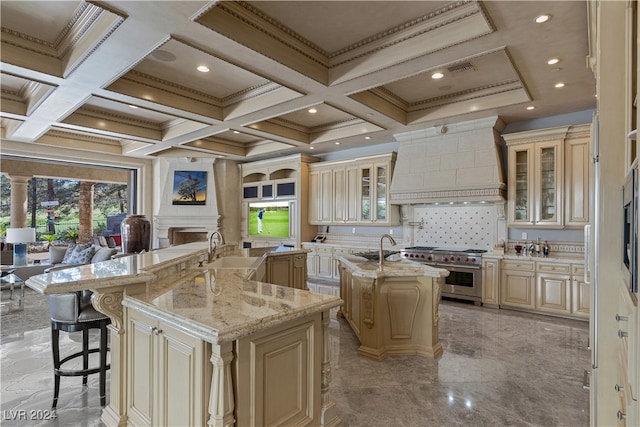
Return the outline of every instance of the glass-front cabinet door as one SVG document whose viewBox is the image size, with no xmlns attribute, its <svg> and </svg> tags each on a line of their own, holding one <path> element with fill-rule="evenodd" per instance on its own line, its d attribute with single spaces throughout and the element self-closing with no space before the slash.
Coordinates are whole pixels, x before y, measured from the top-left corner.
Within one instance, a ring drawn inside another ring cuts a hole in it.
<svg viewBox="0 0 640 427">
<path fill-rule="evenodd" d="M 531 226 L 562 227 L 562 198 L 563 190 L 561 184 L 563 156 L 561 150 L 563 140 L 514 145 L 509 147 L 509 224 L 515 226 Z"/>
<path fill-rule="evenodd" d="M 536 203 L 536 209 L 534 219 L 534 225 L 543 225 L 548 227 L 563 226 L 562 205 L 562 196 L 563 192 L 561 180 L 562 174 L 563 158 L 561 149 L 563 140 L 558 140 L 536 144 L 536 175 L 535 192 L 534 196 Z"/>
<path fill-rule="evenodd" d="M 359 222 L 368 222 L 385 223 L 389 222 L 388 189 L 389 175 L 390 171 L 388 162 L 373 163 L 359 166 L 359 201 Z"/>
<path fill-rule="evenodd" d="M 372 193 L 371 183 L 372 167 L 360 167 L 360 210 L 359 221 L 373 221 L 371 209 Z"/>
</svg>

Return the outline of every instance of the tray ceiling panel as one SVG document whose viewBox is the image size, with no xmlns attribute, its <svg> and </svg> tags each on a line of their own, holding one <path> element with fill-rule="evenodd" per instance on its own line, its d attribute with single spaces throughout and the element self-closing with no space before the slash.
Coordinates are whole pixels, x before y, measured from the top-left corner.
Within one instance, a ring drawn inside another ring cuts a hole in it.
<svg viewBox="0 0 640 427">
<path fill-rule="evenodd" d="M 61 147 L 142 157 L 173 156 L 219 156 L 244 161 L 298 153 L 323 153 L 391 142 L 394 134 L 471 119 L 498 116 L 507 123 L 595 109 L 595 78 L 583 59 L 589 55 L 585 1 L 487 1 L 164 1 L 160 2 L 71 0 L 34 2 L 0 1 L 2 24 L 0 58 L 2 67 L 0 120 L 3 138 L 18 142 L 49 144 Z M 533 19 L 544 12 L 552 16 L 546 24 L 536 24 Z M 437 81 L 430 77 L 437 70 L 445 75 Z M 202 64 L 209 72 L 196 71 Z M 546 64 L 554 56 L 558 64 Z"/>
</svg>

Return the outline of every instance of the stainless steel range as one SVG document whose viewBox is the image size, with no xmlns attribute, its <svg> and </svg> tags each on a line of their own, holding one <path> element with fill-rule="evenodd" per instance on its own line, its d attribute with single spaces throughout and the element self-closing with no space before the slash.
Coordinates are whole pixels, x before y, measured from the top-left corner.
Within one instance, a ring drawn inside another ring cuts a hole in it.
<svg viewBox="0 0 640 427">
<path fill-rule="evenodd" d="M 446 278 L 442 293 L 443 297 L 448 297 L 468 300 L 473 301 L 475 305 L 480 305 L 482 293 L 482 275 L 481 271 L 482 259 L 482 254 L 487 250 L 471 249 L 461 249 L 434 247 L 418 246 L 414 246 L 403 249 L 400 253 L 402 257 L 410 260 L 420 262 L 436 267 L 446 269 L 450 271 L 450 275 Z"/>
</svg>

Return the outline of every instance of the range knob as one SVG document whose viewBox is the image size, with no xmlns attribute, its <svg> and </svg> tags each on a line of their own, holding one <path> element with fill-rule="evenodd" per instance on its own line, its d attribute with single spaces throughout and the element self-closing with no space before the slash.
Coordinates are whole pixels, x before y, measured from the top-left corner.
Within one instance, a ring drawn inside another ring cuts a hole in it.
<svg viewBox="0 0 640 427">
<path fill-rule="evenodd" d="M 475 258 L 471 258 L 471 262 L 474 263 L 475 263 L 476 259 Z"/>
<path fill-rule="evenodd" d="M 427 260 L 432 260 L 432 256 L 430 254 L 427 258 Z"/>
<path fill-rule="evenodd" d="M 448 262 L 449 259 L 446 257 L 444 257 L 443 260 L 444 262 Z"/>
</svg>

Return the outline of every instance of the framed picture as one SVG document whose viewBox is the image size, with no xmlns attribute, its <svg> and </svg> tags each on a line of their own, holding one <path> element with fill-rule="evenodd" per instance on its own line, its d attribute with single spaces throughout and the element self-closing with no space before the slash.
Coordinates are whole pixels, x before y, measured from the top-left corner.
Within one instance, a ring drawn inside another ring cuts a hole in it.
<svg viewBox="0 0 640 427">
<path fill-rule="evenodd" d="M 175 205 L 205 205 L 206 201 L 206 193 L 207 171 L 175 171 L 174 174 L 172 204 Z"/>
</svg>

